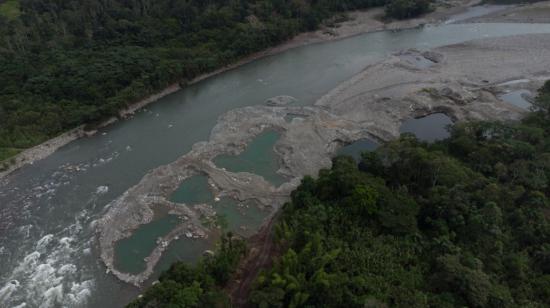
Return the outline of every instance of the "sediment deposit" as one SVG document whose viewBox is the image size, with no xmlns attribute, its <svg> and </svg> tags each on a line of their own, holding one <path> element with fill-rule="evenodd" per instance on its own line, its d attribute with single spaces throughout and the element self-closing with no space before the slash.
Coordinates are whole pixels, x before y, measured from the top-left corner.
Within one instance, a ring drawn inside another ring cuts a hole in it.
<svg viewBox="0 0 550 308">
<path fill-rule="evenodd" d="M 466 20 L 465 22 L 478 23 L 550 23 L 550 1 L 541 2 L 521 5 L 508 8 L 504 10 L 495 12 L 479 17 Z"/>
</svg>

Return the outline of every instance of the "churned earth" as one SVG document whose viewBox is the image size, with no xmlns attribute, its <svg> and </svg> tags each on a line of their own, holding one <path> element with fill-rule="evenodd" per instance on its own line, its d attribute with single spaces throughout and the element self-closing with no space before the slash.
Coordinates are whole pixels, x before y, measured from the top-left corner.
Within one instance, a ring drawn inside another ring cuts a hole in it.
<svg viewBox="0 0 550 308">
<path fill-rule="evenodd" d="M 475 120 L 517 120 L 525 110 L 502 100 L 500 95 L 523 88 L 533 93 L 550 75 L 550 34 L 536 34 L 477 40 L 427 51 L 407 50 L 392 55 L 383 61 L 368 67 L 362 72 L 330 92 L 311 106 L 293 106 L 289 97 L 275 98 L 264 105 L 235 109 L 221 116 L 212 131 L 208 142 L 198 142 L 190 152 L 171 163 L 152 170 L 137 184 L 112 203 L 107 213 L 97 224 L 102 259 L 110 271 L 122 280 L 139 286 L 150 276 L 164 249 L 171 241 L 180 236 L 200 238 L 216 235 L 218 229 L 204 224 L 205 212 L 215 215 L 210 204 L 196 205 L 170 202 L 169 198 L 185 179 L 200 174 L 207 176 L 210 190 L 216 198 L 231 198 L 238 202 L 252 201 L 274 213 L 287 200 L 291 191 L 295 189 L 304 175 L 315 175 L 319 170 L 330 166 L 333 155 L 342 146 L 364 138 L 383 141 L 398 138 L 400 125 L 407 119 L 422 117 L 435 113 L 444 113 L 454 121 Z M 182 217 L 180 225 L 161 239 L 159 244 L 146 260 L 146 270 L 138 274 L 122 273 L 114 267 L 114 247 L 118 241 L 131 235 L 134 229 L 153 220 L 155 209 L 168 209 L 170 213 Z M 220 155 L 239 155 L 254 138 L 268 130 L 275 130 L 281 135 L 273 149 L 279 160 L 277 172 L 289 180 L 277 187 L 260 176 L 246 172 L 233 173 L 215 165 L 212 160 Z"/>
</svg>

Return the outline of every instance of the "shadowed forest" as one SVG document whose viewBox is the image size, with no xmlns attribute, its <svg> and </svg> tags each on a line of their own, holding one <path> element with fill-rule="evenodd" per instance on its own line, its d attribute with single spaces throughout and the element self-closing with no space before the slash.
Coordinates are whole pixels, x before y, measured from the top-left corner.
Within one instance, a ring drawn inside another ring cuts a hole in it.
<svg viewBox="0 0 550 308">
<path fill-rule="evenodd" d="M 331 169 L 321 170 L 317 180 L 307 176 L 284 207 L 276 226 L 275 240 L 283 254 L 275 257 L 274 267 L 264 270 L 257 279 L 249 300 L 251 306 L 264 307 L 501 307 L 550 306 L 550 186 L 550 81 L 540 91 L 531 113 L 518 123 L 482 122 L 460 123 L 451 128 L 451 138 L 431 144 L 418 141 L 414 136 L 406 134 L 372 152 L 364 153 L 359 164 L 349 157 L 336 157 Z M 167 306 L 182 307 L 227 306 L 230 300 L 220 292 L 237 265 L 236 258 L 244 253 L 243 248 L 228 250 L 225 238 L 217 256 L 202 262 L 225 263 L 223 272 L 200 266 L 201 276 L 192 282 L 185 273 L 190 267 L 177 263 L 141 298 L 129 307 Z"/>
</svg>

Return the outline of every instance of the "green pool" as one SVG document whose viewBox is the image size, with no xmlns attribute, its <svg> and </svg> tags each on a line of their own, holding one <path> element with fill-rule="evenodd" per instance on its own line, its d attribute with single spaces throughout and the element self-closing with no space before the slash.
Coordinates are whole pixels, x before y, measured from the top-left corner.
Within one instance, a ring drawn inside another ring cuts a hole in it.
<svg viewBox="0 0 550 308">
<path fill-rule="evenodd" d="M 193 176 L 183 181 L 180 186 L 177 190 L 173 192 L 169 199 L 173 202 L 180 203 L 189 204 L 189 205 L 193 204 L 208 203 L 213 201 L 213 195 L 210 189 L 209 190 L 208 177 L 202 174 Z"/>
<path fill-rule="evenodd" d="M 134 274 L 138 274 L 146 269 L 146 262 L 143 260 L 153 251 L 157 244 L 156 242 L 158 238 L 166 235 L 177 226 L 181 219 L 174 215 L 167 215 L 142 226 L 135 231 L 130 237 L 118 241 L 115 246 L 115 268 L 123 272 Z"/>
<path fill-rule="evenodd" d="M 280 133 L 272 130 L 261 132 L 253 141 L 249 143 L 246 149 L 240 155 L 220 155 L 214 159 L 214 163 L 219 167 L 232 172 L 247 172 L 254 173 L 261 176 L 273 185 L 278 186 L 286 182 L 285 178 L 276 172 L 279 168 L 279 161 L 277 156 L 273 149 L 275 144 L 280 137 Z"/>
</svg>

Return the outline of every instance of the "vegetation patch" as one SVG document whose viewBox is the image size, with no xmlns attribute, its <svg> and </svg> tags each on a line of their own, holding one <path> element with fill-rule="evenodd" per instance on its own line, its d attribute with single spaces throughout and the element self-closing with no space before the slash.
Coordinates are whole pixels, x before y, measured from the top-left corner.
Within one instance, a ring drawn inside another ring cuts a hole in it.
<svg viewBox="0 0 550 308">
<path fill-rule="evenodd" d="M 8 158 L 12 157 L 16 155 L 22 151 L 21 149 L 13 148 L 4 148 L 0 147 L 0 163 L 3 163 L 1 162 L 7 163 Z"/>
<path fill-rule="evenodd" d="M 278 243 L 285 251 L 273 267 L 260 276 L 250 299 L 255 306 L 264 307 L 505 307 L 529 306 L 542 308 L 550 304 L 550 107 L 550 81 L 541 90 L 536 103 L 536 111 L 519 123 L 496 123 L 476 122 L 460 124 L 453 128 L 451 138 L 434 144 L 426 144 L 407 134 L 373 152 L 364 154 L 358 166 L 348 156 L 335 159 L 331 170 L 321 170 L 318 180 L 306 177 L 299 188 L 292 193 L 292 201 L 285 206 L 277 230 Z"/>
<path fill-rule="evenodd" d="M 228 281 L 235 270 L 239 261 L 246 251 L 246 246 L 244 241 L 235 238 L 229 233 L 221 238 L 220 246 L 216 254 L 207 256 L 193 267 L 181 262 L 175 263 L 169 269 L 160 276 L 159 282 L 151 287 L 139 298 L 126 307 L 130 308 L 153 307 L 230 307 L 230 302 L 228 296 L 223 292 L 223 288 Z"/>
<path fill-rule="evenodd" d="M 6 0 L 4 1 L 0 1 L 0 15 L 10 20 L 12 20 L 18 18 L 20 14 L 20 9 L 19 0 Z"/>
<path fill-rule="evenodd" d="M 77 6 L 74 1 L 48 0 L 25 1 L 11 0 L 0 0 L 0 119 L 0 148 L 28 148 L 82 124 L 94 124 L 118 115 L 118 111 L 176 82 L 183 84 L 203 74 L 211 72 L 252 54 L 283 42 L 301 32 L 315 30 L 325 22 L 327 29 L 346 19 L 345 11 L 386 5 L 387 0 L 311 0 L 289 1 L 261 0 L 209 1 L 195 0 L 187 1 L 157 0 L 130 1 L 118 0 L 93 1 Z M 396 18 L 407 18 L 425 12 L 429 4 L 424 0 L 395 0 L 388 4 L 387 14 Z"/>
<path fill-rule="evenodd" d="M 386 4 L 385 9 L 386 16 L 390 18 L 403 19 L 411 18 L 416 17 L 429 12 L 432 10 L 430 0 L 391 0 Z"/>
</svg>

